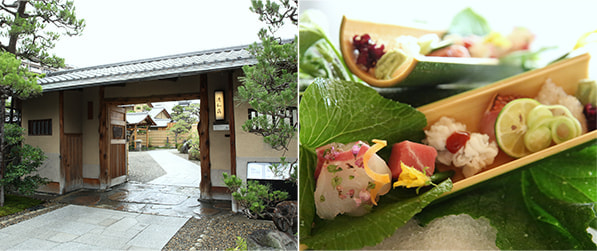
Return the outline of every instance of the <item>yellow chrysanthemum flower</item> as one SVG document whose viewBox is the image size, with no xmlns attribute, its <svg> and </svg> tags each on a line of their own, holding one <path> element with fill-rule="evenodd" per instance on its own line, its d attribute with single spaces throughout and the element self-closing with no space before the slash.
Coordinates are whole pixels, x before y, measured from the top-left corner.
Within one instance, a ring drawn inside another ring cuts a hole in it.
<svg viewBox="0 0 597 251">
<path fill-rule="evenodd" d="M 398 181 L 393 183 L 393 187 L 403 186 L 407 188 L 420 187 L 430 184 L 430 177 L 427 176 L 422 172 L 412 167 L 408 166 L 401 162 L 401 167 L 402 171 L 399 176 Z"/>
</svg>

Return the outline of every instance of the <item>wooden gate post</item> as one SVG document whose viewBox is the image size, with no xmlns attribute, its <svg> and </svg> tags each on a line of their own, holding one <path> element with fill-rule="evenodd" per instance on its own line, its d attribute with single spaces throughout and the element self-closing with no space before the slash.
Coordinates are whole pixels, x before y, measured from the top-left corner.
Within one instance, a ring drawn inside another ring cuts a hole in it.
<svg viewBox="0 0 597 251">
<path fill-rule="evenodd" d="M 211 199 L 212 195 L 211 194 L 211 168 L 209 146 L 209 97 L 207 79 L 207 75 L 203 73 L 200 77 L 200 118 L 199 125 L 197 128 L 200 141 L 200 161 L 201 169 L 200 194 L 200 199 Z"/>
</svg>

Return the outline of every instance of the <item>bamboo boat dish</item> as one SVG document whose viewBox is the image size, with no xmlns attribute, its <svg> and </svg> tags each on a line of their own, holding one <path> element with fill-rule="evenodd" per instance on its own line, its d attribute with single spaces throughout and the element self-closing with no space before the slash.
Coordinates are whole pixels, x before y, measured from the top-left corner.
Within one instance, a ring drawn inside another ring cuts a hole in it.
<svg viewBox="0 0 597 251">
<path fill-rule="evenodd" d="M 589 54 L 583 54 L 576 57 L 567 59 L 554 63 L 543 68 L 534 70 L 487 85 L 474 90 L 463 93 L 417 108 L 421 112 L 425 114 L 428 122 L 426 130 L 443 116 L 452 117 L 457 121 L 466 125 L 469 130 L 478 132 L 481 128 L 481 119 L 488 105 L 492 101 L 492 97 L 497 94 L 514 94 L 535 97 L 546 80 L 550 79 L 559 86 L 563 88 L 565 92 L 572 95 L 576 92 L 579 81 L 588 77 Z M 465 178 L 460 168 L 439 164 L 435 167 L 441 171 L 454 170 L 455 174 L 452 178 L 454 183 L 452 190 L 442 196 L 453 193 L 534 162 L 571 148 L 588 142 L 597 139 L 597 129 L 572 139 L 520 158 L 516 159 L 507 155 L 500 150 L 493 163 L 471 177 Z"/>
<path fill-rule="evenodd" d="M 357 65 L 354 53 L 353 38 L 356 35 L 369 34 L 372 39 L 382 44 L 387 44 L 402 35 L 418 37 L 428 34 L 436 34 L 441 37 L 446 31 L 437 31 L 387 24 L 383 24 L 351 19 L 343 17 L 340 29 L 340 49 L 347 67 L 356 75 L 371 86 L 383 88 L 390 87 L 428 86 L 465 81 L 470 82 L 493 82 L 523 72 L 523 67 L 516 65 L 500 64 L 499 60 L 492 58 L 467 58 L 424 56 L 408 56 L 403 64 L 391 74 L 391 78 L 386 80 L 377 78 L 372 74 L 373 70 L 365 71 Z"/>
</svg>

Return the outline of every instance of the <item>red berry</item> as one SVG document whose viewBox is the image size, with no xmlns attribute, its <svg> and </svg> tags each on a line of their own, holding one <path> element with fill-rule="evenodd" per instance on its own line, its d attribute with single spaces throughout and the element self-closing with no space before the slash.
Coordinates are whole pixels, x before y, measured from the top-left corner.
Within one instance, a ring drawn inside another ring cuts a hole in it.
<svg viewBox="0 0 597 251">
<path fill-rule="evenodd" d="M 367 70 L 376 66 L 377 61 L 384 55 L 384 45 L 380 44 L 378 47 L 374 41 L 372 41 L 370 35 L 364 34 L 359 37 L 358 35 L 353 36 L 353 45 L 355 49 L 358 53 L 356 56 L 357 58 L 356 63 L 363 66 Z"/>
</svg>

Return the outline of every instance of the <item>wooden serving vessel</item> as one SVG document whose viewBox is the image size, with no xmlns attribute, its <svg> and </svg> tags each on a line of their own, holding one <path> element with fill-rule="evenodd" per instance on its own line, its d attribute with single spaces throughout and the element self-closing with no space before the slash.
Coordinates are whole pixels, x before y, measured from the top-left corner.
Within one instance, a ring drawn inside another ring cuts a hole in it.
<svg viewBox="0 0 597 251">
<path fill-rule="evenodd" d="M 584 54 L 557 62 L 540 69 L 530 71 L 466 92 L 417 108 L 426 116 L 428 123 L 426 130 L 443 116 L 451 117 L 467 126 L 467 130 L 477 133 L 480 129 L 480 121 L 493 96 L 499 94 L 507 95 L 512 94 L 535 97 L 546 80 L 550 79 L 558 86 L 562 87 L 566 93 L 573 95 L 576 91 L 579 81 L 588 77 L 589 54 Z M 457 172 L 452 179 L 454 183 L 452 190 L 444 195 L 450 194 L 508 172 L 565 150 L 597 139 L 597 129 L 565 142 L 517 159 L 511 157 L 500 151 L 493 164 L 488 166 L 481 172 L 466 179 L 459 168 L 438 164 L 437 168 L 442 171 L 453 170 Z"/>
<path fill-rule="evenodd" d="M 523 72 L 522 66 L 516 66 L 499 64 L 499 60 L 491 58 L 465 58 L 420 56 L 407 58 L 405 63 L 393 73 L 391 79 L 385 80 L 375 78 L 373 70 L 364 71 L 357 65 L 353 49 L 352 40 L 355 35 L 369 34 L 378 44 L 388 45 L 392 41 L 402 35 L 418 37 L 428 34 L 436 34 L 441 37 L 446 31 L 434 30 L 428 30 L 396 25 L 376 23 L 351 19 L 343 17 L 340 29 L 340 49 L 345 62 L 349 69 L 356 75 L 371 86 L 380 87 L 430 86 L 464 81 L 469 82 L 491 82 Z"/>
</svg>

